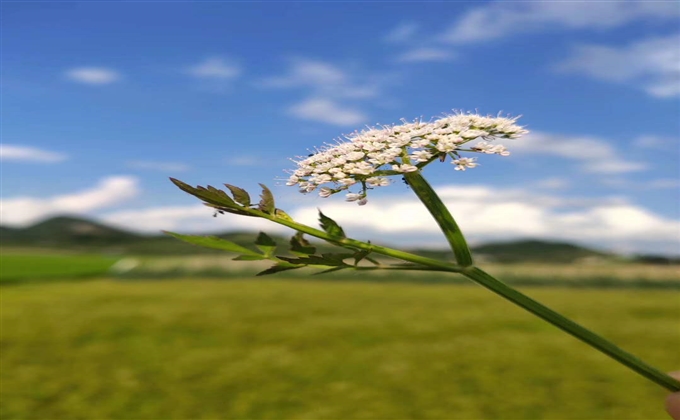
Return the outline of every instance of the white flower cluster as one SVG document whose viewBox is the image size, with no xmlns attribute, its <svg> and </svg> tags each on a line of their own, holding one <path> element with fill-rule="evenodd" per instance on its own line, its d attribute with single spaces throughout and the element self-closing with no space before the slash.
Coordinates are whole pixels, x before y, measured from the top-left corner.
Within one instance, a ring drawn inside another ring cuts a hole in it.
<svg viewBox="0 0 680 420">
<path fill-rule="evenodd" d="M 506 156 L 510 154 L 503 145 L 494 145 L 488 142 L 498 138 L 515 139 L 528 132 L 516 123 L 517 118 L 494 117 L 457 113 L 429 122 L 418 120 L 399 125 L 371 128 L 346 136 L 346 141 L 324 147 L 295 163 L 299 167 L 288 177 L 287 186 L 298 185 L 302 193 L 309 193 L 319 188 L 319 195 L 323 198 L 347 189 L 358 183 L 362 185 L 360 193 L 347 193 L 347 201 L 355 201 L 362 205 L 366 203 L 367 189 L 389 185 L 389 181 L 385 176 L 414 172 L 436 159 L 443 161 L 450 155 L 456 170 L 462 171 L 478 166 L 474 158 L 461 157 L 459 152 L 473 152 Z M 466 150 L 460 146 L 477 139 L 484 139 Z M 319 187 L 324 184 L 332 184 L 332 187 Z"/>
</svg>

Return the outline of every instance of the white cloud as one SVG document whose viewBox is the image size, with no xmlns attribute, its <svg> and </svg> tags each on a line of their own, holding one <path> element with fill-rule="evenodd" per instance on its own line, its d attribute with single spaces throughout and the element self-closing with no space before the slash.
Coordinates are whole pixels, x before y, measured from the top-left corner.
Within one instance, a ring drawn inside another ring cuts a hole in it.
<svg viewBox="0 0 680 420">
<path fill-rule="evenodd" d="M 138 195 L 140 191 L 138 185 L 138 181 L 135 177 L 123 176 L 112 176 L 103 179 L 94 187 L 71 194 L 59 195 L 47 198 L 25 197 L 14 197 L 0 200 L 0 223 L 8 225 L 29 225 L 43 218 L 64 213 L 83 213 L 116 205 Z"/>
<path fill-rule="evenodd" d="M 657 179 L 649 181 L 646 185 L 650 188 L 657 189 L 676 189 L 680 188 L 680 179 L 675 178 L 660 178 L 662 179 Z"/>
<path fill-rule="evenodd" d="M 372 79 L 366 75 L 351 74 L 347 69 L 342 69 L 330 63 L 316 60 L 302 59 L 294 59 L 286 75 L 266 78 L 262 82 L 262 86 L 274 88 L 291 88 L 300 87 L 309 89 L 313 94 L 336 98 L 362 99 L 375 97 L 379 93 L 378 84 L 370 80 L 359 81 L 355 79 Z"/>
<path fill-rule="evenodd" d="M 330 63 L 316 60 L 302 59 L 292 60 L 288 71 L 282 76 L 270 77 L 261 81 L 260 86 L 267 88 L 294 88 L 303 90 L 307 95 L 302 102 L 288 106 L 287 114 L 303 119 L 343 126 L 352 125 L 366 121 L 367 117 L 357 106 L 358 101 L 379 100 L 380 86 L 388 82 L 391 78 L 390 74 L 375 75 L 360 72 L 353 68 L 341 68 Z"/>
<path fill-rule="evenodd" d="M 302 102 L 293 106 L 289 110 L 290 114 L 302 119 L 321 122 L 341 126 L 352 126 L 366 121 L 368 117 L 359 110 L 344 106 L 336 102 L 329 99 L 319 98 L 310 98 Z"/>
<path fill-rule="evenodd" d="M 257 166 L 262 164 L 263 160 L 261 157 L 251 156 L 233 156 L 226 159 L 226 163 L 230 165 L 237 166 Z"/>
<path fill-rule="evenodd" d="M 680 95 L 680 34 L 672 36 L 644 39 L 623 47 L 613 47 L 598 45 L 582 45 L 575 48 L 571 56 L 555 67 L 556 71 L 579 73 L 601 80 L 616 83 L 626 83 L 638 86 L 651 96 L 660 97 L 674 97 Z"/>
<path fill-rule="evenodd" d="M 289 87 L 307 85 L 318 87 L 328 85 L 339 85 L 347 83 L 348 77 L 342 70 L 328 63 L 312 60 L 300 59 L 293 62 L 288 74 L 280 77 L 273 77 L 265 79 L 264 83 L 269 86 L 276 87 Z"/>
<path fill-rule="evenodd" d="M 581 163 L 580 167 L 584 172 L 608 174 L 641 171 L 647 169 L 647 164 L 643 162 L 629 161 L 620 156 L 616 149 L 604 140 L 592 137 L 559 135 L 537 132 L 532 132 L 518 141 L 512 143 L 510 150 L 518 156 L 534 154 L 541 154 L 557 156 L 577 161 Z"/>
<path fill-rule="evenodd" d="M 649 149 L 666 150 L 677 150 L 678 146 L 680 142 L 676 137 L 676 139 L 669 137 L 664 137 L 652 135 L 644 135 L 636 138 L 632 144 L 636 147 Z"/>
<path fill-rule="evenodd" d="M 227 80 L 237 78 L 241 73 L 241 68 L 234 63 L 220 57 L 211 57 L 191 67 L 187 70 L 188 74 L 198 78 L 210 79 Z"/>
<path fill-rule="evenodd" d="M 535 183 L 538 188 L 549 189 L 563 189 L 568 188 L 572 183 L 568 180 L 563 178 L 555 177 L 544 179 Z"/>
<path fill-rule="evenodd" d="M 565 30 L 574 30 L 593 29 L 598 30 L 614 28 L 636 21 L 659 21 L 676 19 L 680 14 L 680 10 L 675 2 L 639 1 L 622 1 L 563 2 L 551 1 L 519 2 L 493 2 L 471 9 L 453 24 L 441 37 L 442 41 L 458 44 L 491 40 L 522 33 Z"/>
<path fill-rule="evenodd" d="M 0 144 L 0 160 L 5 161 L 41 162 L 46 163 L 60 162 L 67 159 L 67 155 L 60 153 L 31 147 L 5 144 Z"/>
<path fill-rule="evenodd" d="M 678 252 L 680 243 L 680 221 L 666 218 L 621 198 L 600 198 L 592 199 L 555 197 L 527 189 L 510 190 L 479 185 L 475 186 L 440 186 L 435 188 L 451 211 L 465 234 L 474 242 L 523 238 L 562 239 L 616 250 L 658 252 Z M 395 243 L 412 246 L 444 246 L 437 225 L 418 200 L 410 196 L 369 198 L 368 206 L 350 208 L 352 204 L 330 199 L 323 204 L 323 212 L 343 226 L 348 234 L 362 240 L 370 239 L 375 243 Z M 295 220 L 316 226 L 318 215 L 315 205 L 288 212 Z"/>
<path fill-rule="evenodd" d="M 422 48 L 416 48 L 408 51 L 398 56 L 396 60 L 399 62 L 438 62 L 449 61 L 456 56 L 451 52 L 440 48 L 430 48 L 424 47 Z"/>
<path fill-rule="evenodd" d="M 402 23 L 387 34 L 384 38 L 384 42 L 395 43 L 402 43 L 407 42 L 413 39 L 418 30 L 419 25 L 415 23 Z"/>
<path fill-rule="evenodd" d="M 127 162 L 127 166 L 135 169 L 154 170 L 164 172 L 182 172 L 187 171 L 190 167 L 184 163 L 166 162 L 144 161 L 135 160 Z"/>
<path fill-rule="evenodd" d="M 621 197 L 563 197 L 546 194 L 532 188 L 518 189 L 496 188 L 483 185 L 462 186 L 458 185 L 439 185 L 434 188 L 453 214 L 470 241 L 474 243 L 523 238 L 527 237 L 570 241 L 617 251 L 658 252 L 678 252 L 680 244 L 680 222 L 654 213 Z M 360 207 L 337 198 L 317 199 L 309 197 L 309 205 L 300 205 L 301 200 L 295 200 L 295 204 L 285 210 L 296 220 L 314 227 L 318 224 L 318 203 L 322 203 L 323 212 L 341 224 L 350 236 L 362 240 L 370 240 L 374 243 L 401 246 L 445 246 L 441 233 L 431 216 L 412 193 L 393 196 L 369 196 L 369 205 Z M 284 234 L 293 234 L 291 230 L 265 220 L 227 214 L 212 218 L 213 210 L 200 204 L 182 206 L 164 206 L 111 212 L 100 217 L 102 221 L 128 229 L 152 233 L 168 230 L 190 233 L 214 233 L 222 231 L 262 231 Z"/>
<path fill-rule="evenodd" d="M 216 233 L 222 231 L 259 231 L 287 233 L 289 229 L 262 219 L 229 215 L 220 215 L 212 217 L 215 211 L 201 204 L 186 206 L 163 206 L 141 209 L 118 211 L 103 215 L 100 220 L 125 229 L 134 230 L 149 233 L 157 233 L 162 230 L 168 230 L 180 233 Z"/>
<path fill-rule="evenodd" d="M 676 178 L 662 178 L 645 181 L 632 180 L 620 177 L 614 177 L 612 178 L 605 178 L 599 181 L 600 183 L 609 187 L 624 189 L 626 191 L 648 191 L 651 189 L 676 189 L 680 188 L 680 179 Z"/>
<path fill-rule="evenodd" d="M 68 70 L 65 74 L 68 79 L 77 82 L 92 85 L 104 85 L 113 83 L 122 79 L 120 73 L 112 69 L 100 67 L 80 67 Z"/>
</svg>

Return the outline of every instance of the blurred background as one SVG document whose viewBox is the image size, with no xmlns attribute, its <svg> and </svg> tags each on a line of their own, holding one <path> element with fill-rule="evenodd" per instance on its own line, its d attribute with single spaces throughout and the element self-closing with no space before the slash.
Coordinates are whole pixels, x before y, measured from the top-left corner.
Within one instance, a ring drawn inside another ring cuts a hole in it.
<svg viewBox="0 0 680 420">
<path fill-rule="evenodd" d="M 274 277 L 254 277 L 267 265 L 230 261 L 233 256 L 188 245 L 162 235 L 161 230 L 215 234 L 249 247 L 261 229 L 273 235 L 283 254 L 291 231 L 248 218 L 218 216 L 167 181 L 172 176 L 194 185 L 231 183 L 257 194 L 259 181 L 271 187 L 279 206 L 300 222 L 315 225 L 319 206 L 354 238 L 404 248 L 436 258 L 452 258 L 436 225 L 404 183 L 373 191 L 366 206 L 301 194 L 283 184 L 294 159 L 363 127 L 438 116 L 456 110 L 517 116 L 531 134 L 503 142 L 511 156 L 479 156 L 479 168 L 455 172 L 449 163 L 429 166 L 425 174 L 462 226 L 480 266 L 665 371 L 680 369 L 680 30 L 680 5 L 676 2 L 278 2 L 148 2 L 2 2 L 2 115 L 0 231 L 0 286 L 2 305 L 0 416 L 7 419 L 426 418 L 454 419 L 663 419 L 664 390 L 561 332 L 464 279 L 445 275 L 358 275 L 342 272 L 323 277 L 295 271 Z"/>
</svg>

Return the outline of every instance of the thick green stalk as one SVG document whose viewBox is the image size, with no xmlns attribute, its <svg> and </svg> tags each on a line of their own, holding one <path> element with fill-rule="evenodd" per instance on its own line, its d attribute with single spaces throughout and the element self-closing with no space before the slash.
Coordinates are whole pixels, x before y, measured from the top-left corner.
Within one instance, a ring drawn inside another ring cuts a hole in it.
<svg viewBox="0 0 680 420">
<path fill-rule="evenodd" d="M 414 192 L 432 215 L 447 239 L 459 265 L 466 267 L 472 265 L 472 256 L 466 241 L 461 231 L 448 209 L 419 171 L 404 174 L 405 179 Z"/>
<path fill-rule="evenodd" d="M 664 373 L 647 364 L 640 359 L 616 346 L 612 343 L 587 329 L 512 288 L 476 267 L 463 268 L 462 274 L 486 288 L 534 314 L 616 360 L 645 377 L 673 392 L 680 391 L 680 382 Z"/>
<path fill-rule="evenodd" d="M 435 219 L 441 228 L 453 250 L 459 265 L 463 266 L 462 274 L 481 285 L 552 324 L 660 385 L 672 391 L 680 391 L 680 382 L 647 364 L 638 358 L 628 353 L 596 334 L 512 288 L 478 268 L 472 266 L 472 257 L 462 232 L 446 207 L 432 188 L 419 172 L 405 173 L 405 179 L 418 197 Z"/>
<path fill-rule="evenodd" d="M 363 242 L 348 238 L 333 237 L 324 231 L 251 208 L 243 211 L 254 216 L 261 217 L 296 230 L 338 245 L 367 250 L 379 254 L 426 266 L 433 270 L 460 273 L 486 288 L 534 314 L 616 360 L 647 378 L 671 391 L 680 391 L 680 382 L 647 364 L 640 359 L 626 352 L 603 338 L 505 284 L 478 268 L 469 265 L 465 267 L 389 248 Z M 446 212 L 452 225 L 445 224 L 445 226 L 453 226 L 460 237 L 460 242 L 455 242 L 451 245 L 462 243 L 465 247 L 465 253 L 469 254 L 465 240 L 447 209 Z M 443 204 L 426 181 L 427 189 L 436 199 L 428 202 Z M 413 177 L 417 180 L 425 181 L 422 177 Z M 424 184 L 416 183 L 420 188 Z M 436 205 L 428 208 L 436 209 Z"/>
</svg>

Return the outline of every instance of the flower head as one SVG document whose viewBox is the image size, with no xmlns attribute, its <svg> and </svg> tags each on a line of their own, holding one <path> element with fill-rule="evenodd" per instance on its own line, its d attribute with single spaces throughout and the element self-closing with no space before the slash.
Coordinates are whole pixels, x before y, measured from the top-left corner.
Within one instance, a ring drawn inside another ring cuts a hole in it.
<svg viewBox="0 0 680 420">
<path fill-rule="evenodd" d="M 461 157 L 460 153 L 465 152 L 505 155 L 510 155 L 503 145 L 489 143 L 498 138 L 515 139 L 528 132 L 516 123 L 517 118 L 482 116 L 475 114 L 454 113 L 430 122 L 418 120 L 411 122 L 403 120 L 401 125 L 373 127 L 344 136 L 346 140 L 320 148 L 316 152 L 296 162 L 298 168 L 291 172 L 286 185 L 297 185 L 302 193 L 310 193 L 325 183 L 333 185 L 320 188 L 319 195 L 324 198 L 349 188 L 357 183 L 361 185 L 360 192 L 347 194 L 347 201 L 355 201 L 362 205 L 366 203 L 367 189 L 389 185 L 388 176 L 417 171 L 435 160 L 445 161 L 447 156 L 451 158 L 456 170 L 464 170 L 478 166 L 474 158 Z M 463 145 L 478 139 L 484 140 L 468 148 Z"/>
</svg>

